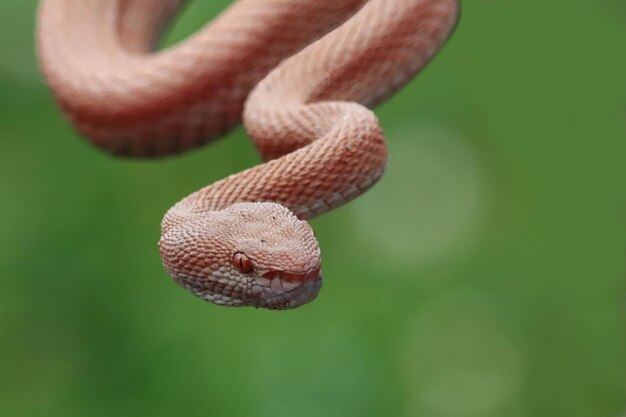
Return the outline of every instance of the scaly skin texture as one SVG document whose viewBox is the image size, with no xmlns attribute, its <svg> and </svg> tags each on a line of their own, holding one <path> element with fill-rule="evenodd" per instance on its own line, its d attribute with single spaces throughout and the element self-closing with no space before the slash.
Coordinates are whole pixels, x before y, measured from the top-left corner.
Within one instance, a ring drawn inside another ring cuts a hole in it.
<svg viewBox="0 0 626 417">
<path fill-rule="evenodd" d="M 79 131 L 99 147 L 114 154 L 141 157 L 163 156 L 193 148 L 221 135 L 241 121 L 266 162 L 205 187 L 180 201 L 165 214 L 159 246 L 163 264 L 175 281 L 203 299 L 225 306 L 251 306 L 275 309 L 293 308 L 315 299 L 321 286 L 320 248 L 306 220 L 355 198 L 374 184 L 383 173 L 387 157 L 385 141 L 378 120 L 368 108 L 384 100 L 419 72 L 443 45 L 457 21 L 459 0 L 240 0 L 190 39 L 166 51 L 152 52 L 164 26 L 183 1 L 179 0 L 43 0 L 40 4 L 37 35 L 41 68 L 60 106 Z"/>
</svg>

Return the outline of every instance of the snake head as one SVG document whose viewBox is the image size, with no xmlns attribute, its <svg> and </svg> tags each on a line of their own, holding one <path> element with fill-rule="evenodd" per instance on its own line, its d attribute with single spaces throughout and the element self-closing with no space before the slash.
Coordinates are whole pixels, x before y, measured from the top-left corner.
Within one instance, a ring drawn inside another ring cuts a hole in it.
<svg viewBox="0 0 626 417">
<path fill-rule="evenodd" d="M 250 306 L 274 309 L 294 308 L 313 300 L 317 295 L 322 284 L 320 249 L 312 229 L 306 221 L 298 219 L 288 208 L 276 203 L 246 203 L 233 204 L 224 210 L 199 212 L 189 214 L 174 207 L 164 218 L 162 238 L 159 243 L 162 260 L 166 269 L 175 281 L 199 297 L 216 304 L 228 306 Z"/>
</svg>

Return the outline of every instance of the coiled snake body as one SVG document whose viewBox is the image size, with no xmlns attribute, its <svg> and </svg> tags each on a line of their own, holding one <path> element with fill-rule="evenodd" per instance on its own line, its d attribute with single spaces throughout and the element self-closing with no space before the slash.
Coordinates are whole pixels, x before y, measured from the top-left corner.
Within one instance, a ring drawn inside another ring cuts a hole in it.
<svg viewBox="0 0 626 417">
<path fill-rule="evenodd" d="M 424 67 L 444 43 L 457 21 L 459 0 L 240 0 L 190 39 L 168 50 L 153 52 L 162 29 L 181 4 L 182 0 L 42 0 L 39 11 L 37 37 L 41 67 L 59 105 L 80 132 L 90 138 L 93 144 L 115 154 L 143 157 L 162 156 L 197 147 L 242 122 L 266 162 L 205 187 L 180 201 L 165 214 L 159 246 L 164 266 L 175 281 L 205 300 L 228 306 L 252 306 L 279 309 L 296 307 L 315 298 L 321 286 L 320 249 L 306 220 L 345 203 L 371 187 L 382 176 L 388 153 L 377 117 L 368 109 L 391 95 Z"/>
</svg>

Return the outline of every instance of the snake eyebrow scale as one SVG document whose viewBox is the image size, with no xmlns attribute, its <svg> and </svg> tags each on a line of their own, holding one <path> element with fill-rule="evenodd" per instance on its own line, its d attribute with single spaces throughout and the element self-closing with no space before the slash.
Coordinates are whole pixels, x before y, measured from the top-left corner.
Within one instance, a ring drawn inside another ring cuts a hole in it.
<svg viewBox="0 0 626 417">
<path fill-rule="evenodd" d="M 343 204 L 365 192 L 382 176 L 387 160 L 387 146 L 378 120 L 370 108 L 391 96 L 423 68 L 446 42 L 458 19 L 459 0 L 239 0 L 188 40 L 160 52 L 153 49 L 166 24 L 183 4 L 182 0 L 41 0 L 38 12 L 37 42 L 40 66 L 58 104 L 78 131 L 95 146 L 114 155 L 153 158 L 179 153 L 206 144 L 242 122 L 265 163 L 232 175 L 188 195 L 169 209 L 162 220 L 159 250 L 165 269 L 177 283 L 204 300 L 223 306 L 249 306 L 276 309 L 296 308 L 316 298 L 322 283 L 320 247 L 307 220 Z"/>
</svg>

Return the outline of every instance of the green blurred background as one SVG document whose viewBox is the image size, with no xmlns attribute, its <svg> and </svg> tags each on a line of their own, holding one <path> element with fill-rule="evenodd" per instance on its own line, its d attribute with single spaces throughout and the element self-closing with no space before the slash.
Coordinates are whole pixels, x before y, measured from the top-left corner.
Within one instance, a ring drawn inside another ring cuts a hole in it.
<svg viewBox="0 0 626 417">
<path fill-rule="evenodd" d="M 377 111 L 390 143 L 390 167 L 384 179 L 364 197 L 313 222 L 323 251 L 325 284 L 317 301 L 292 312 L 220 308 L 200 301 L 175 285 L 163 271 L 156 247 L 161 217 L 172 203 L 203 185 L 260 162 L 242 128 L 208 147 L 179 157 L 151 162 L 113 159 L 78 137 L 60 115 L 38 73 L 33 44 L 35 0 L 2 0 L 0 7 L 0 297 L 0 416 L 249 416 L 618 417 L 626 416 L 626 8 L 622 0 L 580 1 L 465 0 L 461 22 L 447 47 L 420 76 Z M 228 1 L 193 1 L 169 34 L 166 45 L 183 39 L 224 8 Z"/>
</svg>

